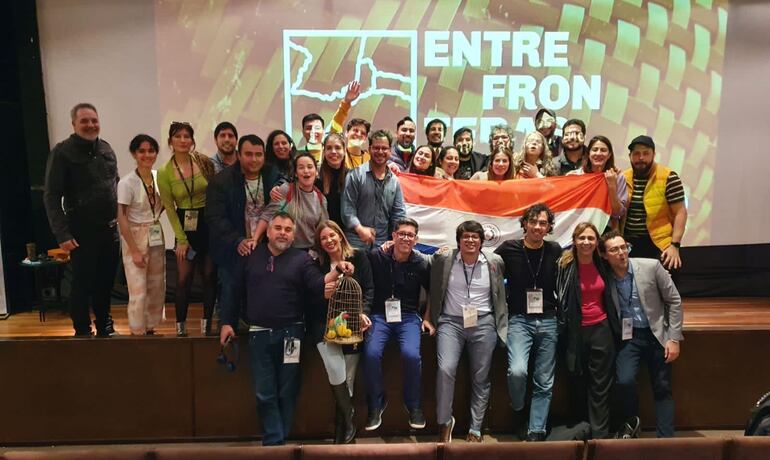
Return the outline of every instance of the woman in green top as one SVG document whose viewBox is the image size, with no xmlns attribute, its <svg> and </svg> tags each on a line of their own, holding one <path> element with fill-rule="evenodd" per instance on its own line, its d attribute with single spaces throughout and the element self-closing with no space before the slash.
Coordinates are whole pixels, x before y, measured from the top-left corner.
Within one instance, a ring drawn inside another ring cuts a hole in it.
<svg viewBox="0 0 770 460">
<path fill-rule="evenodd" d="M 194 131 L 190 123 L 172 122 L 169 131 L 168 144 L 172 151 L 172 157 L 157 173 L 158 186 L 162 202 L 167 210 L 177 212 L 166 212 L 174 232 L 176 241 L 175 250 L 177 262 L 177 275 L 175 300 L 177 336 L 186 336 L 186 320 L 189 301 L 188 297 L 196 265 L 201 272 L 203 284 L 204 317 L 201 323 L 202 334 L 209 335 L 211 326 L 211 321 L 216 293 L 216 272 L 211 258 L 208 253 L 209 237 L 208 228 L 204 219 L 207 181 L 214 173 L 213 165 L 208 157 L 195 151 Z"/>
</svg>

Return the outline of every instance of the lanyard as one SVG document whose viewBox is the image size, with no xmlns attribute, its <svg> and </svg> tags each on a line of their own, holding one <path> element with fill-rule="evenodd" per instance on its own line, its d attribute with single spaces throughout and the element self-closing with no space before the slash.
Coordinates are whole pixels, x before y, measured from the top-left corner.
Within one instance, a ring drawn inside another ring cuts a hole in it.
<svg viewBox="0 0 770 460">
<path fill-rule="evenodd" d="M 153 221 L 157 223 L 157 219 L 155 214 L 156 200 L 155 189 L 156 191 L 154 178 L 151 173 L 151 178 L 152 182 L 149 187 L 145 184 L 144 180 L 139 173 L 137 168 L 135 172 L 140 179 L 141 182 L 146 193 L 153 217 Z"/>
<path fill-rule="evenodd" d="M 459 261 L 458 261 L 462 268 L 465 279 L 467 291 L 467 299 L 470 300 L 470 289 L 473 279 L 474 272 L 476 267 L 478 263 L 478 258 L 474 263 L 472 267 L 471 273 L 469 279 L 464 261 L 460 257 Z"/>
<path fill-rule="evenodd" d="M 183 174 L 176 160 L 175 156 L 172 157 L 172 160 L 176 169 L 177 170 L 190 199 L 190 203 L 191 207 L 193 206 L 194 184 L 194 171 L 193 167 L 192 154 L 190 154 L 189 161 L 190 168 L 191 174 L 191 188 L 187 187 L 186 179 Z"/>
<path fill-rule="evenodd" d="M 540 272 L 542 265 L 544 255 L 545 251 L 545 241 L 541 247 L 542 250 L 539 263 L 536 272 L 533 272 L 532 268 L 531 263 L 528 256 L 526 244 L 522 241 L 524 252 L 525 257 L 527 262 L 527 266 L 532 277 L 533 281 L 533 288 L 537 289 L 537 278 Z"/>
<path fill-rule="evenodd" d="M 261 173 L 258 177 L 257 187 L 255 193 L 256 191 L 256 197 L 252 192 L 248 184 L 248 180 L 244 179 L 244 184 L 247 192 L 252 202 L 255 209 L 259 208 L 258 207 L 259 190 L 261 185 Z"/>
</svg>

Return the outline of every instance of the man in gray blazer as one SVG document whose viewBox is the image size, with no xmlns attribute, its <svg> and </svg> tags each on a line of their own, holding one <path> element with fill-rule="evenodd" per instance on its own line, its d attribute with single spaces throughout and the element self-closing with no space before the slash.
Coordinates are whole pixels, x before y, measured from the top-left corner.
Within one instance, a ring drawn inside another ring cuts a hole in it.
<svg viewBox="0 0 770 460">
<path fill-rule="evenodd" d="M 610 231 L 602 237 L 603 247 L 602 254 L 614 272 L 608 287 L 621 315 L 623 341 L 618 351 L 616 361 L 616 386 L 621 418 L 626 422 L 617 437 L 634 437 L 638 432 L 638 402 L 636 392 L 636 378 L 641 360 L 647 364 L 655 402 L 657 437 L 674 437 L 674 404 L 672 396 L 672 364 L 680 354 L 680 343 L 683 339 L 682 329 L 683 315 L 680 296 L 668 273 L 657 259 L 629 258 L 630 246 L 618 231 Z"/>
<path fill-rule="evenodd" d="M 430 305 L 430 319 L 437 327 L 437 344 L 438 366 L 436 390 L 437 404 L 437 421 L 439 425 L 439 442 L 450 442 L 455 420 L 451 413 L 458 363 L 464 347 L 468 346 L 468 352 L 472 385 L 471 402 L 471 423 L 466 442 L 482 442 L 481 429 L 489 399 L 491 385 L 489 375 L 493 351 L 499 339 L 504 344 L 507 336 L 507 307 L 503 277 L 505 272 L 502 258 L 494 253 L 481 250 L 484 240 L 484 231 L 482 225 L 475 221 L 466 221 L 457 226 L 456 237 L 458 249 L 435 254 L 432 259 L 431 282 Z"/>
</svg>

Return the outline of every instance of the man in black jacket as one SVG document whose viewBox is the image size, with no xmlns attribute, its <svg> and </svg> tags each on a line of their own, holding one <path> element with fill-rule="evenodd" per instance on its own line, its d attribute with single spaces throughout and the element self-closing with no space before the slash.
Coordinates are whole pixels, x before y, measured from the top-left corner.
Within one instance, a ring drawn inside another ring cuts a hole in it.
<svg viewBox="0 0 770 460">
<path fill-rule="evenodd" d="M 267 222 L 260 220 L 260 216 L 270 200 L 269 193 L 277 181 L 278 175 L 274 167 L 265 164 L 264 141 L 253 133 L 240 138 L 238 143 L 237 162 L 216 175 L 209 181 L 206 200 L 206 219 L 210 229 L 210 249 L 213 260 L 217 264 L 222 287 L 220 302 L 222 309 L 231 308 L 233 303 L 240 305 L 241 294 L 232 291 L 232 271 L 239 256 L 249 255 L 265 231 Z"/>
<path fill-rule="evenodd" d="M 97 336 L 108 337 L 115 334 L 110 311 L 110 295 L 119 255 L 119 239 L 117 227 L 117 183 L 119 179 L 115 154 L 107 142 L 99 138 L 100 127 L 97 111 L 91 103 L 79 103 L 70 111 L 74 133 L 67 139 L 57 144 L 52 150 L 47 162 L 44 196 L 44 202 L 51 229 L 61 249 L 70 252 L 73 274 L 70 298 L 70 313 L 76 337 L 92 337 L 89 305 L 94 309 Z"/>
<path fill-rule="evenodd" d="M 488 165 L 489 156 L 473 151 L 474 144 L 473 133 L 470 128 L 464 127 L 455 131 L 453 138 L 453 144 L 457 149 L 459 153 L 460 163 L 458 170 L 455 176 L 458 179 L 470 179 L 476 172 L 486 170 Z"/>
</svg>

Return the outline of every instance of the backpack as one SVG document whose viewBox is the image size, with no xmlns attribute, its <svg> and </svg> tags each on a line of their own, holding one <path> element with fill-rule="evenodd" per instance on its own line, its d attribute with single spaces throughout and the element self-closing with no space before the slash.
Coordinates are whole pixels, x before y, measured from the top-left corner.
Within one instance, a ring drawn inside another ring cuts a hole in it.
<svg viewBox="0 0 770 460">
<path fill-rule="evenodd" d="M 770 392 L 767 392 L 760 398 L 751 410 L 750 416 L 744 435 L 747 436 L 770 436 Z"/>
</svg>

